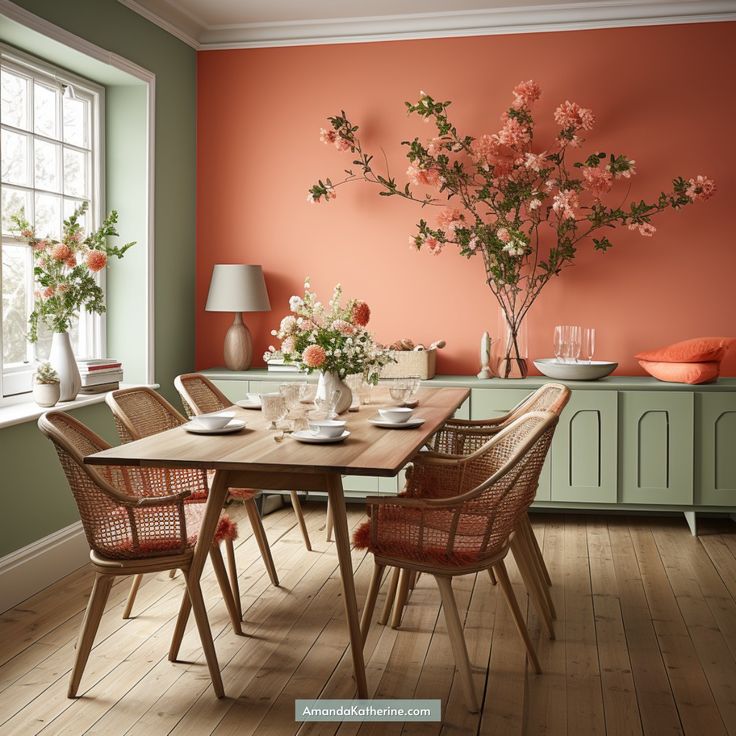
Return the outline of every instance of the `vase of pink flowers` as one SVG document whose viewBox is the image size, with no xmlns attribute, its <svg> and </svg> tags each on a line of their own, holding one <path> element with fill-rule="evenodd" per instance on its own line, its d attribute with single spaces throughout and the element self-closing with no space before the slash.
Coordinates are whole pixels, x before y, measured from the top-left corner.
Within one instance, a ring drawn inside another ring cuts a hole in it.
<svg viewBox="0 0 736 736">
<path fill-rule="evenodd" d="M 502 116 L 499 130 L 475 137 L 461 134 L 447 116 L 448 101 L 439 101 L 422 91 L 417 102 L 405 102 L 407 111 L 434 125 L 437 134 L 430 138 L 405 141 L 409 183 L 402 184 L 387 172 L 374 169 L 374 157 L 364 149 L 356 127 L 343 112 L 329 118 L 330 128 L 320 130 L 321 141 L 351 155 L 353 167 L 338 181 L 320 180 L 310 188 L 306 199 L 313 203 L 332 201 L 337 187 L 353 181 L 365 181 L 377 187 L 380 195 L 401 197 L 427 208 L 438 208 L 438 216 L 419 220 L 416 233 L 410 236 L 410 247 L 440 255 L 450 245 L 466 258 L 482 257 L 485 268 L 485 279 L 502 312 L 505 329 L 498 344 L 506 346 L 497 363 L 500 377 L 523 377 L 526 373 L 526 356 L 522 351 L 520 330 L 534 302 L 546 284 L 574 262 L 579 244 L 587 240 L 601 253 L 613 246 L 608 236 L 614 228 L 625 227 L 649 238 L 656 232 L 651 219 L 668 209 L 677 210 L 711 196 L 715 190 L 713 181 L 704 176 L 673 178 L 671 188 L 651 201 L 630 197 L 631 182 L 638 167 L 635 161 L 621 153 L 599 151 L 582 154 L 584 139 L 595 123 L 592 111 L 568 100 L 557 106 L 553 116 L 558 129 L 554 138 L 541 145 L 535 138 L 535 122 L 532 111 L 541 94 L 540 86 L 531 80 L 519 83 L 513 90 L 513 100 Z"/>
<path fill-rule="evenodd" d="M 29 340 L 34 343 L 38 341 L 40 324 L 53 332 L 49 359 L 60 380 L 60 401 L 74 400 L 81 387 L 81 380 L 68 332 L 81 309 L 100 315 L 106 311 L 103 291 L 96 276 L 106 265 L 110 256 L 121 258 L 134 243 L 114 246 L 107 244 L 107 238 L 116 235 L 117 212 L 113 211 L 106 217 L 99 229 L 85 236 L 80 219 L 87 211 L 89 205 L 85 202 L 64 222 L 61 240 L 37 236 L 22 210 L 11 216 L 14 234 L 28 243 L 33 252 L 36 287 L 34 307 L 29 318 Z"/>
<path fill-rule="evenodd" d="M 335 410 L 338 414 L 348 410 L 352 401 L 352 394 L 344 380 L 348 375 L 362 374 L 366 382 L 374 385 L 378 382 L 381 367 L 392 361 L 388 352 L 377 345 L 366 327 L 370 318 L 370 309 L 367 303 L 353 298 L 342 304 L 342 287 L 337 284 L 327 305 L 319 301 L 307 277 L 304 283 L 304 296 L 292 296 L 289 302 L 291 313 L 283 318 L 278 329 L 271 333 L 282 342 L 278 350 L 286 363 L 293 364 L 306 373 L 320 372 L 317 396 L 326 399 L 337 389 L 341 391 Z M 263 355 L 266 362 L 278 351 L 274 345 Z"/>
</svg>

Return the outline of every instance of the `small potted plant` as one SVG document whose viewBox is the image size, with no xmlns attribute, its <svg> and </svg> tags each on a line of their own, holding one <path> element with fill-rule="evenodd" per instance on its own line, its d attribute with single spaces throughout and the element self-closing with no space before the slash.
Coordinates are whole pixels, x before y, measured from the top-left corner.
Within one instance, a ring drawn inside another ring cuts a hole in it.
<svg viewBox="0 0 736 736">
<path fill-rule="evenodd" d="M 34 375 L 33 396 L 35 402 L 40 406 L 45 408 L 52 407 L 60 400 L 60 380 L 58 375 L 49 362 L 45 361 L 40 363 Z"/>
</svg>

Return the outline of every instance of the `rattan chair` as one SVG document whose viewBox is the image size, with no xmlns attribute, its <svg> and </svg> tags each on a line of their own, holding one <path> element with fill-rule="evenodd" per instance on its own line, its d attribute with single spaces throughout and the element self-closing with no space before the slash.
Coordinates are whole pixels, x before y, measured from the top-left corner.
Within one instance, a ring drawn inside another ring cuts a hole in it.
<svg viewBox="0 0 736 736">
<path fill-rule="evenodd" d="M 39 418 L 38 427 L 53 443 L 77 505 L 89 547 L 95 579 L 76 647 L 76 655 L 68 690 L 68 698 L 76 696 L 112 584 L 115 577 L 180 569 L 183 573 L 216 693 L 222 697 L 222 683 L 210 634 L 205 607 L 198 579 L 188 576 L 203 511 L 202 505 L 187 503 L 198 483 L 197 474 L 184 470 L 173 473 L 158 469 L 116 466 L 84 465 L 84 456 L 109 448 L 107 443 L 74 418 L 61 411 L 51 411 Z M 231 591 L 219 549 L 215 543 L 212 548 L 212 562 L 226 602 Z M 231 599 L 228 606 L 235 628 L 240 634 L 240 624 Z"/>
<path fill-rule="evenodd" d="M 184 424 L 187 420 L 158 393 L 146 387 L 117 390 L 106 395 L 106 401 L 112 412 L 121 442 L 125 443 L 155 434 Z M 228 530 L 221 538 L 225 546 L 232 594 L 239 619 L 243 619 L 237 570 L 234 551 L 234 541 L 237 536 L 237 526 L 226 515 L 222 516 L 229 521 Z M 254 503 L 246 503 L 246 508 L 253 531 L 271 580 L 274 585 L 279 584 L 269 546 L 258 511 Z M 206 471 L 197 471 L 199 480 L 198 485 L 189 502 L 202 505 L 206 502 L 208 491 L 208 479 Z M 124 617 L 130 615 L 140 581 L 140 577 L 134 579 Z"/>
<path fill-rule="evenodd" d="M 559 417 L 549 412 L 531 412 L 518 418 L 476 451 L 466 456 L 435 456 L 426 453 L 417 457 L 408 476 L 406 496 L 391 498 L 367 497 L 371 519 L 359 527 L 354 536 L 354 546 L 373 552 L 375 565 L 361 622 L 361 631 L 365 642 L 385 566 L 393 566 L 407 572 L 428 573 L 434 576 L 439 587 L 445 619 L 468 708 L 472 712 L 478 712 L 478 703 L 473 686 L 470 665 L 451 583 L 454 576 L 493 570 L 503 591 L 533 667 L 539 673 L 541 669 L 505 568 L 504 559 L 511 547 L 516 551 L 518 522 L 534 499 L 540 473 Z M 520 566 L 526 580 L 529 571 Z"/>
<path fill-rule="evenodd" d="M 178 375 L 174 382 L 176 388 L 179 393 L 185 414 L 190 417 L 201 414 L 220 411 L 234 405 L 205 375 L 194 373 Z M 297 491 L 290 491 L 290 497 L 292 506 L 304 540 L 307 551 L 312 551 L 310 539 Z M 247 502 L 252 502 L 261 492 L 260 490 L 240 488 L 230 488 L 229 492 L 231 497 Z M 329 524 L 328 522 L 328 542 L 330 537 Z"/>
<path fill-rule="evenodd" d="M 562 384 L 549 382 L 545 384 L 525 398 L 506 414 L 495 418 L 476 420 L 451 419 L 428 441 L 426 449 L 436 454 L 463 455 L 472 453 L 484 444 L 493 436 L 520 416 L 533 411 L 549 411 L 559 416 L 570 399 L 571 390 Z M 549 589 L 551 579 L 528 515 L 521 516 L 517 533 L 517 547 L 520 554 L 528 558 L 530 572 L 535 578 L 530 592 L 552 638 L 554 634 L 552 620 L 557 617 Z M 410 590 L 413 586 L 413 577 L 394 569 L 379 622 L 385 625 L 391 616 L 391 625 L 395 628 L 399 626 Z M 491 572 L 492 583 L 496 582 Z"/>
</svg>

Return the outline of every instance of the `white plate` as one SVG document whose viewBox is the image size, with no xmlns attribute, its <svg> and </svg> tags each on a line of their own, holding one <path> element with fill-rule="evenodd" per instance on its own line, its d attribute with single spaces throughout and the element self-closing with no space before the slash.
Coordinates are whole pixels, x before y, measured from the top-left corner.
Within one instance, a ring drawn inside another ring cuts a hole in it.
<svg viewBox="0 0 736 736">
<path fill-rule="evenodd" d="M 253 401 L 246 399 L 236 401 L 236 405 L 242 408 L 249 409 L 261 410 L 262 406 L 260 401 Z"/>
<path fill-rule="evenodd" d="M 246 423 L 241 420 L 233 419 L 224 427 L 217 429 L 207 429 L 200 426 L 194 422 L 190 422 L 184 425 L 183 426 L 185 430 L 190 433 L 208 435 L 215 435 L 232 433 L 240 431 L 246 427 Z"/>
<path fill-rule="evenodd" d="M 559 362 L 554 359 L 539 359 L 534 361 L 534 364 L 540 372 L 549 377 L 564 380 L 597 380 L 611 374 L 619 364 L 615 362 L 595 361 L 590 362 L 582 361 L 575 363 Z"/>
<path fill-rule="evenodd" d="M 379 417 L 368 420 L 372 425 L 383 428 L 400 429 L 415 428 L 421 426 L 425 421 L 425 419 L 417 417 L 415 418 L 411 418 L 404 422 L 391 422 L 381 419 Z"/>
<path fill-rule="evenodd" d="M 306 443 L 323 444 L 337 443 L 349 437 L 351 433 L 345 429 L 342 434 L 335 437 L 327 437 L 317 436 L 307 430 L 300 430 L 302 431 L 293 432 L 291 436 L 298 441 Z"/>
</svg>

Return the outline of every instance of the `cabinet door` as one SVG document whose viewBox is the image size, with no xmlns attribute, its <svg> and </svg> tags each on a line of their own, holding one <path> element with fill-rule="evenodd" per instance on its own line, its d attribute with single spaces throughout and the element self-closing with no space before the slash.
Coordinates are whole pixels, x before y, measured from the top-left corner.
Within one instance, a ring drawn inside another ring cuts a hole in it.
<svg viewBox="0 0 736 736">
<path fill-rule="evenodd" d="M 615 503 L 617 499 L 617 449 L 618 435 L 617 420 L 618 404 L 616 391 L 592 390 L 575 390 L 560 417 L 550 453 L 552 461 L 551 500 L 592 503 Z"/>
<path fill-rule="evenodd" d="M 249 381 L 241 380 L 217 380 L 212 382 L 233 402 L 247 398 L 247 393 L 251 390 L 249 387 Z"/>
<path fill-rule="evenodd" d="M 696 502 L 707 505 L 730 506 L 736 505 L 736 393 L 704 393 L 696 395 L 696 476 L 698 480 L 699 492 Z"/>
<path fill-rule="evenodd" d="M 533 392 L 527 389 L 501 389 L 488 387 L 488 389 L 472 389 L 471 396 L 470 418 L 474 420 L 488 419 L 505 415 L 519 403 Z M 551 483 L 550 460 L 548 456 L 542 469 L 536 496 L 536 500 L 550 500 L 550 487 Z"/>
<path fill-rule="evenodd" d="M 625 503 L 693 504 L 693 466 L 694 402 L 692 393 L 626 391 L 621 393 L 621 501 Z"/>
</svg>

